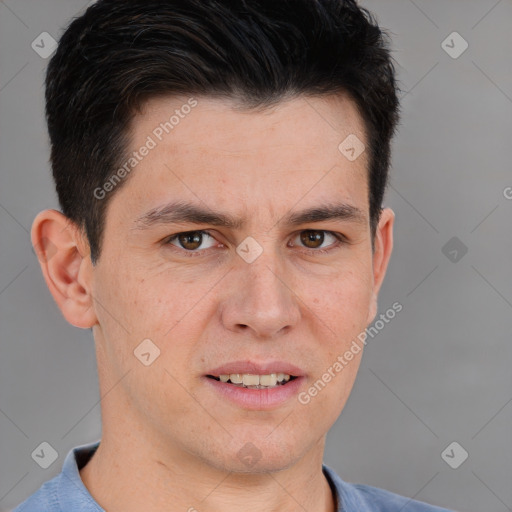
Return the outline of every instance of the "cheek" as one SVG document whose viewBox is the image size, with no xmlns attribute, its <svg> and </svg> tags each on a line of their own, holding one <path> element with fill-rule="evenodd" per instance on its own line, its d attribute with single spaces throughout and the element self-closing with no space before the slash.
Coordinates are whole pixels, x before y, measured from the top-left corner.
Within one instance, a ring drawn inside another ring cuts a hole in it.
<svg viewBox="0 0 512 512">
<path fill-rule="evenodd" d="M 371 278 L 360 270 L 343 272 L 320 291 L 316 289 L 313 296 L 313 290 L 304 291 L 314 297 L 308 305 L 313 304 L 311 308 L 315 314 L 311 317 L 314 325 L 313 332 L 316 336 L 317 354 L 321 355 L 309 380 L 305 398 L 311 401 L 304 409 L 321 413 L 312 415 L 316 420 L 311 422 L 309 428 L 318 428 L 317 419 L 322 417 L 322 428 L 328 430 L 337 419 L 349 396 L 357 375 L 364 347 L 357 339 L 359 334 L 365 330 L 371 301 Z"/>
<path fill-rule="evenodd" d="M 371 274 L 368 270 L 360 268 L 359 269 L 341 271 L 335 276 L 323 283 L 320 289 L 318 282 L 311 285 L 311 289 L 304 289 L 304 297 L 314 297 L 312 308 L 321 320 L 336 333 L 341 340 L 346 339 L 346 335 L 355 331 L 366 328 L 366 322 L 371 302 L 372 292 L 372 283 Z"/>
<path fill-rule="evenodd" d="M 161 351 L 159 361 L 174 375 L 183 374 L 185 367 L 183 363 L 192 359 L 197 350 L 196 341 L 201 339 L 217 310 L 215 297 L 217 293 L 214 285 L 219 279 L 211 276 L 193 281 L 187 280 L 183 273 L 179 277 L 166 271 L 150 275 L 127 278 L 120 286 L 132 288 L 126 296 L 125 307 L 130 325 L 130 336 L 135 346 L 143 339 L 149 338 Z"/>
<path fill-rule="evenodd" d="M 111 317 L 115 313 L 117 318 L 134 337 L 161 337 L 183 318 L 193 307 L 194 297 L 201 293 L 197 286 L 189 285 L 183 294 L 183 284 L 168 274 L 153 270 L 138 268 L 134 265 L 121 265 L 100 276 L 101 282 L 101 294 L 104 301 L 110 305 Z"/>
<path fill-rule="evenodd" d="M 104 342 L 109 358 L 120 370 L 131 367 L 134 363 L 134 350 L 142 341 L 149 338 L 155 343 L 158 348 L 162 347 L 162 334 L 169 330 L 175 322 L 173 316 L 173 308 L 169 308 L 166 302 L 168 292 L 164 283 L 154 280 L 133 261 L 129 262 L 122 258 L 117 258 L 110 256 L 101 262 L 95 272 L 94 298 L 101 336 Z"/>
</svg>

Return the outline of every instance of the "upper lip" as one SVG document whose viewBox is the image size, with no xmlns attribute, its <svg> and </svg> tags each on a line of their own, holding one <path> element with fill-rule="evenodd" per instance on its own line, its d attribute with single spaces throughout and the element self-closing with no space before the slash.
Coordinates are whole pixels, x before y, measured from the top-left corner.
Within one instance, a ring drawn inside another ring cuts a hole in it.
<svg viewBox="0 0 512 512">
<path fill-rule="evenodd" d="M 293 376 L 298 377 L 303 375 L 303 371 L 295 365 L 282 361 L 255 362 L 253 361 L 246 360 L 244 361 L 233 361 L 213 369 L 206 375 L 210 375 L 218 377 L 219 375 L 242 374 L 265 375 L 276 373 L 284 373 Z"/>
</svg>

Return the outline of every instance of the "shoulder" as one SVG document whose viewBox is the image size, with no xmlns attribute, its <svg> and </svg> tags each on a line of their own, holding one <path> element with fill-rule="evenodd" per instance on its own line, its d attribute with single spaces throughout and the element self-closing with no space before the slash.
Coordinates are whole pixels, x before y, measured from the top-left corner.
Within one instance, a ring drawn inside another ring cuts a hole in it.
<svg viewBox="0 0 512 512">
<path fill-rule="evenodd" d="M 324 473 L 336 491 L 338 499 L 341 499 L 342 506 L 341 510 L 348 512 L 397 512 L 401 511 L 414 512 L 452 512 L 446 509 L 422 502 L 379 488 L 363 484 L 356 484 L 343 481 L 333 469 L 324 466 Z"/>
<path fill-rule="evenodd" d="M 392 512 L 397 512 L 403 509 L 409 512 L 451 512 L 446 509 L 393 493 L 383 489 L 361 484 L 349 484 L 352 488 L 354 492 L 359 494 L 371 511 Z"/>
<path fill-rule="evenodd" d="M 12 512 L 61 512 L 58 502 L 56 490 L 57 478 L 54 478 L 46 482 L 35 492 L 15 508 Z"/>
<path fill-rule="evenodd" d="M 70 450 L 65 458 L 61 472 L 56 476 L 46 482 L 35 492 L 15 508 L 12 512 L 70 512 L 104 512 L 94 500 L 81 480 L 79 469 L 88 461 L 99 445 L 99 440 L 95 442 L 75 447 Z"/>
</svg>

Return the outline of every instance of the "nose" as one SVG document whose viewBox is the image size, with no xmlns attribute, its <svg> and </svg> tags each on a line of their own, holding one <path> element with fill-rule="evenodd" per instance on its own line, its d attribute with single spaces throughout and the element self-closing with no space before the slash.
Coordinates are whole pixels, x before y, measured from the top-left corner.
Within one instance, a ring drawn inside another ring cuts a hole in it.
<svg viewBox="0 0 512 512">
<path fill-rule="evenodd" d="M 225 300 L 221 312 L 221 319 L 225 328 L 234 332 L 251 331 L 253 337 L 264 339 L 274 338 L 289 331 L 300 320 L 300 300 L 294 288 L 294 283 L 277 260 L 277 256 L 271 255 L 265 250 L 260 257 L 251 263 L 243 261 L 238 261 L 238 267 L 231 277 L 234 281 L 232 291 Z"/>
</svg>

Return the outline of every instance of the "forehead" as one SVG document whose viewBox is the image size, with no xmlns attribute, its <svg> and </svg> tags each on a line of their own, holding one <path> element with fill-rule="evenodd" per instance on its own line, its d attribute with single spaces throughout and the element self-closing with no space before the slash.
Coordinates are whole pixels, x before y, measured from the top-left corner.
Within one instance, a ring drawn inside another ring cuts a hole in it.
<svg viewBox="0 0 512 512">
<path fill-rule="evenodd" d="M 250 109 L 241 105 L 233 99 L 219 99 L 201 96 L 177 96 L 153 98 L 146 102 L 141 109 L 141 113 L 134 116 L 131 126 L 131 133 L 135 143 L 142 142 L 150 134 L 155 138 L 157 143 L 172 144 L 190 143 L 199 146 L 205 144 L 216 145 L 226 151 L 259 149 L 263 146 L 268 147 L 273 137 L 279 137 L 279 141 L 303 145 L 304 149 L 315 146 L 322 147 L 334 144 L 336 148 L 340 138 L 354 133 L 362 140 L 366 138 L 364 124 L 354 102 L 348 96 L 342 94 L 318 97 L 299 96 L 272 106 Z"/>
<path fill-rule="evenodd" d="M 341 151 L 344 141 L 355 136 L 363 144 L 366 140 L 364 124 L 354 103 L 343 95 L 317 98 L 297 97 L 263 110 L 241 108 L 231 100 L 222 100 L 199 96 L 193 97 L 181 96 L 157 98 L 148 101 L 132 121 L 130 130 L 130 151 L 139 152 L 138 160 L 119 195 L 129 196 L 134 211 L 140 214 L 143 210 L 176 200 L 203 202 L 207 205 L 226 204 L 246 210 L 266 210 L 277 215 L 279 208 L 288 209 L 297 201 L 321 201 L 332 203 L 342 199 L 349 203 L 358 203 L 359 209 L 367 209 L 367 156 L 364 150 L 357 159 L 351 161 Z M 142 151 L 145 146 L 151 149 Z"/>
</svg>

